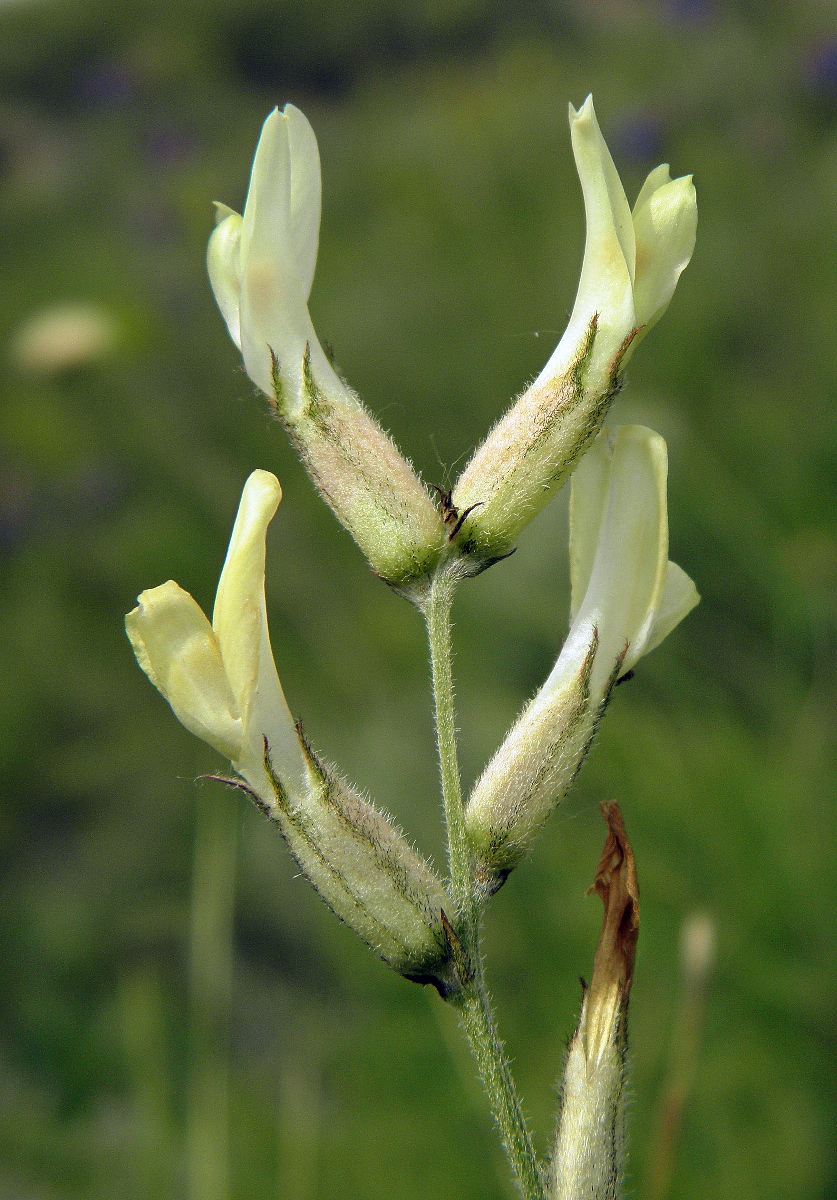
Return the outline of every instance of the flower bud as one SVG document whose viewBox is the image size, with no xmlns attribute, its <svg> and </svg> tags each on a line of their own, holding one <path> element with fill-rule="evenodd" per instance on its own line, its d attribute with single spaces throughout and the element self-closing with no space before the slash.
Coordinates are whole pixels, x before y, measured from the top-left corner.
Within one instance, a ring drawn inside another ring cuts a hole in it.
<svg viewBox="0 0 837 1200">
<path fill-rule="evenodd" d="M 266 471 L 255 471 L 246 483 L 217 592 L 211 625 L 190 595 L 172 581 L 141 594 L 138 607 L 126 617 L 126 628 L 140 666 L 169 703 L 183 725 L 225 755 L 247 783 L 230 782 L 246 791 L 262 811 L 277 823 L 301 869 L 336 914 L 364 938 L 387 963 L 407 977 L 434 984 L 445 996 L 459 987 L 442 912 L 454 915 L 454 907 L 442 883 L 388 819 L 317 762 L 293 721 L 278 678 L 270 646 L 264 598 L 265 535 L 282 493 L 277 479 Z"/>
<path fill-rule="evenodd" d="M 241 350 L 248 375 L 270 399 L 312 479 L 335 514 L 367 556 L 374 571 L 395 586 L 404 586 L 432 571 L 444 543 L 444 531 L 437 510 L 414 470 L 336 372 L 317 339 L 307 307 L 316 263 L 321 203 L 320 163 L 315 134 L 302 112 L 288 104 L 282 113 L 275 109 L 265 122 L 257 148 L 243 217 L 218 205 L 219 222 L 208 243 L 208 271 L 215 297 L 233 340 Z"/>
<path fill-rule="evenodd" d="M 527 705 L 473 790 L 465 814 L 477 881 L 484 897 L 495 892 L 527 850 L 549 814 L 566 793 L 578 771 L 616 681 L 630 671 L 641 656 L 657 646 L 699 600 L 693 583 L 678 566 L 668 561 L 668 530 L 666 500 L 667 455 L 663 438 L 640 425 L 603 430 L 573 475 L 570 512 L 571 629 L 551 674 L 533 700 Z"/>
<path fill-rule="evenodd" d="M 604 900 L 604 916 L 591 985 L 584 995 L 578 1029 L 569 1045 L 563 1079 L 557 1142 L 550 1167 L 549 1200 L 612 1200 L 623 1192 L 625 1062 L 627 1049 L 627 1008 L 639 927 L 639 898 L 634 860 L 617 804 L 601 805 L 609 830 L 592 889 Z"/>
<path fill-rule="evenodd" d="M 570 106 L 572 144 L 584 199 L 587 226 L 584 258 L 574 307 L 565 333 L 540 375 L 494 428 L 465 469 L 454 490 L 454 504 L 460 513 L 474 507 L 458 540 L 462 552 L 490 561 L 508 552 L 521 529 L 537 514 L 561 485 L 595 435 L 621 383 L 621 370 L 640 339 L 662 314 L 693 251 L 696 227 L 696 200 L 690 176 L 671 181 L 667 164 L 650 172 L 632 213 L 588 96 L 578 113 Z"/>
</svg>

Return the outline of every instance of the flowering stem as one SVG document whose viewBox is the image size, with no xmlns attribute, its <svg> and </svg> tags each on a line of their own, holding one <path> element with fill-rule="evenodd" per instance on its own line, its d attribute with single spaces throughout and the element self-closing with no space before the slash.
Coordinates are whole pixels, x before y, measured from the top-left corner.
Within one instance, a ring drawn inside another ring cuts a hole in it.
<svg viewBox="0 0 837 1200">
<path fill-rule="evenodd" d="M 526 1200 L 545 1200 L 543 1181 L 530 1135 L 524 1119 L 511 1074 L 509 1063 L 495 1025 L 486 988 L 480 971 L 475 987 L 465 989 L 453 1002 L 458 1011 L 473 1052 L 489 1101 L 520 1190 Z"/>
<path fill-rule="evenodd" d="M 451 658 L 451 634 L 450 611 L 456 582 L 442 570 L 435 575 L 425 610 L 431 659 L 435 719 L 445 817 L 447 829 L 449 866 L 452 892 L 462 923 L 461 935 L 466 950 L 476 949 L 478 911 L 474 893 L 465 827 L 456 738 L 454 695 Z"/>
<path fill-rule="evenodd" d="M 451 1001 L 458 1010 L 522 1195 L 528 1200 L 544 1200 L 545 1193 L 538 1162 L 514 1086 L 509 1064 L 495 1025 L 483 976 L 479 936 L 479 910 L 470 863 L 457 754 L 451 651 L 450 612 L 455 582 L 443 569 L 436 573 L 424 611 L 427 624 L 431 658 L 436 730 L 447 833 L 451 889 L 458 908 L 458 932 L 469 969 L 462 991 Z"/>
</svg>

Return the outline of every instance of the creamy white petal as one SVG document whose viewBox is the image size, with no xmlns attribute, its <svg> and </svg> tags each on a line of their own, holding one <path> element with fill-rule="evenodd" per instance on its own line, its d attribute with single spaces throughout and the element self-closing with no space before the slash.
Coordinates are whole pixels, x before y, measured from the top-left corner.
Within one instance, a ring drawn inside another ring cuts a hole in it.
<svg viewBox="0 0 837 1200">
<path fill-rule="evenodd" d="M 301 378 L 305 348 L 317 342 L 307 309 L 307 290 L 313 270 L 311 259 L 311 230 L 300 213 L 298 221 L 306 240 L 302 264 L 297 254 L 292 216 L 292 162 L 289 132 L 292 120 L 275 109 L 265 121 L 254 159 L 241 233 L 241 348 L 248 376 L 269 396 L 275 395 L 271 351 L 277 357 L 284 382 L 291 381 L 293 391 Z M 299 200 L 312 184 L 312 169 L 306 136 L 294 118 L 295 139 L 307 168 L 302 171 Z"/>
<path fill-rule="evenodd" d="M 697 604 L 700 598 L 694 583 L 688 575 L 676 564 L 669 560 L 661 601 L 642 653 L 646 654 L 658 646 L 664 639 Z"/>
<path fill-rule="evenodd" d="M 275 769 L 292 795 L 297 795 L 306 772 L 294 725 L 276 670 L 271 650 L 267 623 L 264 591 L 266 531 L 281 499 L 281 486 L 272 473 L 256 470 L 246 481 L 217 591 L 213 615 L 213 628 L 217 636 L 224 668 L 243 720 L 243 744 L 236 766 L 248 777 L 261 780 L 265 737 L 268 742 Z"/>
<path fill-rule="evenodd" d="M 242 239 L 242 256 L 245 260 L 253 253 L 273 260 L 283 268 L 293 256 L 289 250 L 290 198 L 290 151 L 286 121 L 278 109 L 274 108 L 263 124 L 253 161 L 243 216 Z"/>
<path fill-rule="evenodd" d="M 586 228 L 585 251 L 577 294 L 568 326 L 555 351 L 536 381 L 535 386 L 566 370 L 577 356 L 593 316 L 598 320 L 597 344 L 598 374 L 606 371 L 624 341 L 636 324 L 633 301 L 633 281 L 635 254 L 633 221 L 623 187 L 598 125 L 591 96 L 577 112 L 570 105 L 570 124 L 573 149 L 585 204 Z"/>
<path fill-rule="evenodd" d="M 671 181 L 669 164 L 665 163 L 653 168 L 646 178 L 635 201 L 632 212 L 634 220 L 639 210 L 658 189 Z"/>
<path fill-rule="evenodd" d="M 598 648 L 590 683 L 592 695 L 601 697 L 620 655 L 626 653 L 620 669 L 625 673 L 635 664 L 645 644 L 661 600 L 667 565 L 668 537 L 666 499 L 667 454 L 663 438 L 642 426 L 626 426 L 602 433 L 587 454 L 597 456 L 577 486 L 573 476 L 573 524 L 570 536 L 579 539 L 579 547 L 571 551 L 571 558 L 589 565 L 596 514 L 600 514 L 598 533 L 585 593 L 576 611 L 567 640 L 543 691 L 559 687 L 586 655 L 594 627 L 598 635 Z M 607 494 L 603 504 L 599 464 L 607 464 Z M 579 579 L 587 571 L 578 566 Z"/>
<path fill-rule="evenodd" d="M 233 761 L 238 758 L 241 748 L 242 722 L 223 665 L 217 638 L 205 615 L 191 596 L 171 580 L 163 585 L 143 592 L 138 598 L 138 607 L 126 616 L 126 630 L 140 666 L 169 703 L 178 718 L 185 727 Z"/>
<path fill-rule="evenodd" d="M 620 653 L 628 646 L 622 669 L 628 671 L 640 657 L 635 648 L 643 645 L 661 600 L 668 557 L 668 534 L 666 493 L 667 455 L 664 439 L 642 426 L 623 426 L 614 432 L 608 496 L 602 519 L 599 541 L 590 580 L 576 620 L 594 623 L 599 633 L 599 647 L 594 675 L 606 679 Z"/>
<path fill-rule="evenodd" d="M 321 211 L 321 173 L 319 152 L 316 137 L 310 124 L 302 112 L 289 103 L 284 109 L 284 118 L 287 123 L 290 159 L 290 214 L 291 238 L 297 261 L 297 270 L 304 299 L 308 300 L 316 267 Z"/>
<path fill-rule="evenodd" d="M 636 270 L 634 296 L 638 324 L 644 326 L 643 333 L 653 326 L 668 306 L 680 275 L 690 260 L 695 246 L 697 215 L 696 195 L 691 176 L 685 176 L 665 183 L 645 196 L 641 194 L 634 211 L 634 224 L 636 232 Z"/>
<path fill-rule="evenodd" d="M 570 512 L 570 557 L 572 581 L 571 630 L 561 657 L 566 659 L 564 673 L 583 657 L 593 624 L 598 629 L 600 646 L 597 679 L 603 678 L 606 659 L 612 663 L 624 643 L 629 647 L 621 671 L 626 672 L 666 637 L 700 600 L 694 584 L 680 567 L 667 560 L 668 546 L 666 485 L 667 455 L 664 440 L 644 427 L 633 426 L 602 432 L 572 477 Z M 613 631 L 621 630 L 614 646 Z"/>
<path fill-rule="evenodd" d="M 598 546 L 602 521 L 607 503 L 612 455 L 610 442 L 604 431 L 581 458 L 572 476 L 569 517 L 569 555 L 571 586 L 570 624 L 574 621 L 588 587 Z"/>
<path fill-rule="evenodd" d="M 242 218 L 227 207 L 216 203 L 216 215 L 221 217 L 209 239 L 207 251 L 207 265 L 210 282 L 216 302 L 228 328 L 231 337 L 237 347 L 241 350 L 240 309 L 241 271 L 241 232 Z"/>
<path fill-rule="evenodd" d="M 634 231 L 631 211 L 621 180 L 603 136 L 595 113 L 592 96 L 588 97 L 578 112 L 571 111 L 570 123 L 574 153 L 594 240 L 603 245 L 613 232 L 618 240 L 629 274 L 633 277 L 635 252 Z"/>
</svg>

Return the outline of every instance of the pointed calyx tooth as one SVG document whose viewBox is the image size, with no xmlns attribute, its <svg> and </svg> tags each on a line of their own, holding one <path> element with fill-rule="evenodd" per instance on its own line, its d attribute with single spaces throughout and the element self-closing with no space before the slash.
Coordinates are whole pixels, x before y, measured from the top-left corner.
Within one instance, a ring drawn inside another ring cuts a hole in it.
<svg viewBox="0 0 837 1200">
<path fill-rule="evenodd" d="M 270 803 L 255 802 L 277 825 L 302 872 L 334 913 L 361 936 L 388 965 L 410 980 L 433 984 L 444 998 L 460 990 L 456 960 L 451 945 L 447 913 L 455 917 L 455 905 L 441 881 L 390 820 L 317 758 L 298 727 L 299 742 L 307 764 L 308 786 L 302 799 L 292 799 L 272 763 L 270 749 L 266 743 L 264 762 L 273 793 Z"/>
<path fill-rule="evenodd" d="M 578 1028 L 570 1043 L 561 1084 L 561 1103 L 555 1147 L 549 1169 L 549 1200 L 614 1200 L 623 1195 L 625 1080 L 628 997 L 633 970 L 639 923 L 638 887 L 633 856 L 617 804 L 602 804 L 601 809 L 609 830 L 592 888 L 604 901 L 604 914 L 591 985 L 584 995 Z"/>
</svg>

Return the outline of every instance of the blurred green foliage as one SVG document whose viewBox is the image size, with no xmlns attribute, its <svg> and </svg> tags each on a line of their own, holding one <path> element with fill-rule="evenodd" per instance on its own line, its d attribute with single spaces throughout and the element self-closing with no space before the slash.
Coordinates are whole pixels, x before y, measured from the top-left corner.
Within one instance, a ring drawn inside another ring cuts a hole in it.
<svg viewBox="0 0 837 1200">
<path fill-rule="evenodd" d="M 596 802 L 617 797 L 633 840 L 643 893 L 643 925 L 633 1003 L 632 1194 L 643 1195 L 678 986 L 678 927 L 695 907 L 714 914 L 719 943 L 704 1040 L 671 1193 L 683 1200 L 823 1200 L 837 1196 L 837 951 L 834 778 L 837 625 L 835 265 L 837 261 L 837 35 L 831 3 L 736 0 L 355 0 L 72 2 L 9 3 L 0 10 L 0 295 L 0 614 L 0 752 L 4 797 L 0 819 L 0 1196 L 15 1200 L 184 1197 L 198 1029 L 217 1047 L 189 970 L 194 833 L 217 785 L 192 782 L 222 764 L 180 727 L 134 664 L 120 624 L 136 593 L 171 576 L 210 606 L 241 486 L 252 467 L 275 470 L 286 492 L 269 541 L 268 599 L 274 648 L 286 691 L 312 738 L 440 860 L 443 850 L 420 618 L 375 580 L 317 497 L 245 376 L 212 302 L 202 264 L 214 197 L 240 206 L 260 122 L 272 104 L 295 101 L 316 127 L 324 165 L 324 223 L 311 312 L 344 372 L 428 479 L 442 484 L 553 348 L 572 303 L 583 242 L 583 215 L 566 132 L 565 108 L 591 91 L 630 195 L 657 161 L 696 175 L 700 208 L 699 247 L 667 315 L 637 354 L 611 420 L 649 422 L 669 439 L 672 555 L 697 581 L 704 602 L 618 693 L 571 799 L 493 905 L 487 924 L 489 973 L 521 1090 L 541 1149 L 551 1138 L 556 1080 L 597 936 L 598 902 L 585 898 L 603 835 Z M 218 794 L 235 809 L 238 835 L 229 1053 L 219 1055 L 216 1097 L 230 1096 L 232 1200 L 501 1198 L 510 1186 L 471 1064 L 439 1000 L 389 974 L 317 901 L 268 827 L 234 795 Z M 463 772 L 472 779 L 552 664 L 566 626 L 565 512 L 560 498 L 526 532 L 517 555 L 461 589 L 456 632 Z M 116 354 L 62 371 L 25 369 L 13 349 L 22 323 L 47 305 L 96 303 L 119 328 Z"/>
</svg>

